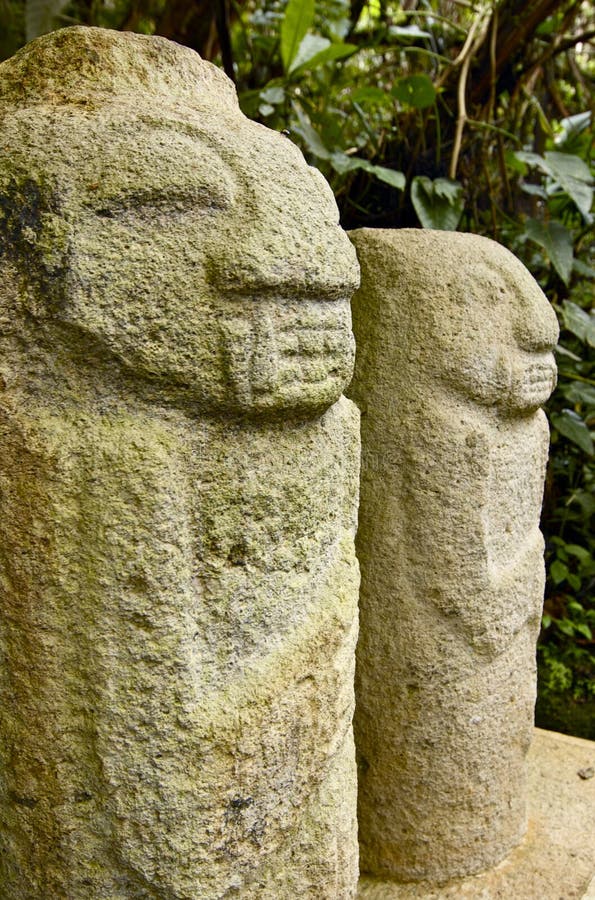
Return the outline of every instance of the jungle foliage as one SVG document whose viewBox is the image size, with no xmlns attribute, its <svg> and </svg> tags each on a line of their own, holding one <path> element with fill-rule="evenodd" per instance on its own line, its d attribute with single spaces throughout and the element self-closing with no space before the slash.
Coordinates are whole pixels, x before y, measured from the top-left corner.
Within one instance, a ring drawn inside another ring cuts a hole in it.
<svg viewBox="0 0 595 900">
<path fill-rule="evenodd" d="M 245 114 L 289 135 L 332 184 L 345 227 L 426 227 L 472 231 L 499 240 L 522 259 L 540 283 L 558 314 L 562 330 L 558 352 L 559 384 L 548 409 L 552 432 L 552 452 L 542 517 L 547 544 L 548 584 L 539 653 L 540 724 L 595 737 L 595 539 L 594 534 L 595 314 L 592 308 L 593 261 L 593 82 L 595 77 L 593 6 L 586 0 L 377 0 L 53 0 L 0 0 L 0 56 L 7 57 L 26 40 L 52 28 L 78 23 L 160 34 L 188 45 L 223 67 L 236 83 Z M 548 717 L 551 706 L 573 709 L 572 722 L 563 716 Z"/>
</svg>

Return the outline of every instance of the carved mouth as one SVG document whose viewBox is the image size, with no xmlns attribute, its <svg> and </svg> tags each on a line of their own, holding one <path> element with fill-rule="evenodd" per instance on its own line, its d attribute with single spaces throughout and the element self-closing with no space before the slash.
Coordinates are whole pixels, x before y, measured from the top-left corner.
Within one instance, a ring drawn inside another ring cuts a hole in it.
<svg viewBox="0 0 595 900">
<path fill-rule="evenodd" d="M 557 370 L 553 356 L 549 353 L 547 358 L 534 363 L 524 369 L 518 381 L 518 392 L 522 396 L 524 404 L 539 406 L 549 398 L 556 384 Z"/>
<path fill-rule="evenodd" d="M 282 330 L 277 339 L 277 349 L 279 366 L 278 375 L 282 383 L 296 382 L 317 383 L 323 382 L 333 375 L 344 360 L 348 336 L 344 325 L 337 324 L 320 326 L 302 324 L 292 328 L 288 327 Z"/>
<path fill-rule="evenodd" d="M 351 334 L 348 301 L 325 302 L 307 301 L 297 306 L 269 305 L 254 312 L 224 323 L 222 327 L 222 346 L 229 382 L 234 388 L 236 400 L 241 407 L 300 405 L 300 401 L 324 403 L 329 398 L 337 399 L 351 372 L 354 355 L 353 338 Z"/>
</svg>

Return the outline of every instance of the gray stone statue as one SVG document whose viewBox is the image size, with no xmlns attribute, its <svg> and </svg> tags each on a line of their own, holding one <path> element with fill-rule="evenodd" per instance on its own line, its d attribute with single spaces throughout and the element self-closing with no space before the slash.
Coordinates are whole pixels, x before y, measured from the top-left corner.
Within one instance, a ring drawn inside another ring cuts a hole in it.
<svg viewBox="0 0 595 900">
<path fill-rule="evenodd" d="M 352 233 L 362 269 L 362 284 L 353 303 L 357 356 L 351 392 L 362 412 L 362 481 L 357 549 L 362 571 L 361 632 L 357 660 L 355 733 L 359 760 L 359 813 L 361 868 L 366 873 L 406 881 L 426 879 L 439 882 L 494 866 L 522 839 L 526 825 L 525 756 L 532 732 L 535 689 L 535 651 L 543 594 L 543 546 L 539 520 L 548 444 L 548 424 L 540 408 L 556 382 L 552 349 L 557 339 L 557 319 L 540 289 L 522 264 L 497 243 L 473 235 L 415 230 L 362 230 Z"/>
<path fill-rule="evenodd" d="M 37 39 L 0 68 L 0 895 L 13 900 L 133 900 L 213 900 L 226 897 L 329 900 L 354 897 L 357 878 L 354 751 L 351 727 L 358 577 L 353 548 L 359 456 L 357 410 L 340 394 L 352 371 L 349 298 L 359 279 L 354 250 L 340 228 L 332 193 L 288 139 L 242 117 L 231 82 L 191 51 L 160 39 L 73 27 Z"/>
</svg>

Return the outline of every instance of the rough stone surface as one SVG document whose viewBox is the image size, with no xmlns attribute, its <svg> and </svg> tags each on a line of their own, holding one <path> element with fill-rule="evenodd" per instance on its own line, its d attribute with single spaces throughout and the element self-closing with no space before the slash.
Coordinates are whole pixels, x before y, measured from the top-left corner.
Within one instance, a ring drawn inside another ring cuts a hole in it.
<svg viewBox="0 0 595 900">
<path fill-rule="evenodd" d="M 190 51 L 161 39 L 75 27 L 38 39 L 0 67 L 0 895 L 13 900 L 215 900 L 219 898 L 352 898 L 357 880 L 355 759 L 351 726 L 358 576 L 353 547 L 359 454 L 357 410 L 340 395 L 354 364 L 348 300 L 359 277 L 354 250 L 340 229 L 332 192 L 287 138 L 243 118 L 227 78 Z"/>
<path fill-rule="evenodd" d="M 367 877 L 361 879 L 358 897 L 363 900 L 484 900 L 595 900 L 595 779 L 582 779 L 578 773 L 595 766 L 595 743 L 574 737 L 536 729 L 528 756 L 528 800 L 529 826 L 524 840 L 496 867 L 484 873 L 456 879 L 438 886 L 422 882 L 405 884 Z"/>
<path fill-rule="evenodd" d="M 350 394 L 362 412 L 362 482 L 357 548 L 362 574 L 356 692 L 356 744 L 359 760 L 359 817 L 361 871 L 406 881 L 447 879 L 496 865 L 521 839 L 526 827 L 525 757 L 531 737 L 535 687 L 534 656 L 543 594 L 543 542 L 538 526 L 548 441 L 547 423 L 539 405 L 547 399 L 556 378 L 552 349 L 558 335 L 555 315 L 528 271 L 500 245 L 476 236 L 415 230 L 363 230 L 352 233 L 362 269 L 362 285 L 352 304 L 358 357 Z"/>
</svg>

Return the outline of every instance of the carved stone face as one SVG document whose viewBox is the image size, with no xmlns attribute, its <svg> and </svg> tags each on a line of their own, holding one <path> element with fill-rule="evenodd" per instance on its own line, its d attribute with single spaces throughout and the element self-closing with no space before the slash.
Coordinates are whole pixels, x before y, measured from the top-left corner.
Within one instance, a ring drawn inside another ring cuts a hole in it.
<svg viewBox="0 0 595 900">
<path fill-rule="evenodd" d="M 556 366 L 552 351 L 559 336 L 556 316 L 540 288 L 523 265 L 501 246 L 477 237 L 462 235 L 468 242 L 467 251 L 477 251 L 465 259 L 449 289 L 455 299 L 446 313 L 442 307 L 433 320 L 433 350 L 428 347 L 430 364 L 436 375 L 459 393 L 481 404 L 512 412 L 537 408 L 548 399 L 556 383 Z"/>
<path fill-rule="evenodd" d="M 355 251 L 340 227 L 332 193 L 318 172 L 309 167 L 290 140 L 225 108 L 196 111 L 146 103 L 139 94 L 137 105 L 106 104 L 95 113 L 73 107 L 51 111 L 24 108 L 13 116 L 13 134 L 28 133 L 27 169 L 45 172 L 43 191 L 51 193 L 53 212 L 45 220 L 46 231 L 59 234 L 62 247 L 60 298 L 52 313 L 74 337 L 86 335 L 133 376 L 159 386 L 162 397 L 208 410 L 250 413 L 321 410 L 336 402 L 351 375 L 354 355 L 349 299 L 359 280 Z"/>
</svg>

